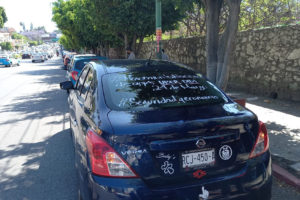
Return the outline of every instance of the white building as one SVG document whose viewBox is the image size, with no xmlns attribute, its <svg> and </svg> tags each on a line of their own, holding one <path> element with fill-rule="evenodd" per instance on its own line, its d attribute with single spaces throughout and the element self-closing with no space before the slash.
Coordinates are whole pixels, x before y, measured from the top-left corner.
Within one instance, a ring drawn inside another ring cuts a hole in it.
<svg viewBox="0 0 300 200">
<path fill-rule="evenodd" d="M 4 33 L 0 32 L 0 43 L 5 42 L 11 42 L 12 41 L 11 37 L 9 33 Z"/>
</svg>

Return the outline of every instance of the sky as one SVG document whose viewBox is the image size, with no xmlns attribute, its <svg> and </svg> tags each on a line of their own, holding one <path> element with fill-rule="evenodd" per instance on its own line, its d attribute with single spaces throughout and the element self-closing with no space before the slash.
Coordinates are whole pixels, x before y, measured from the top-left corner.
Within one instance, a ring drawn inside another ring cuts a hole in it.
<svg viewBox="0 0 300 200">
<path fill-rule="evenodd" d="M 34 27 L 45 26 L 46 30 L 50 32 L 57 29 L 55 23 L 51 21 L 52 15 L 52 4 L 50 4 L 56 0 L 0 0 L 0 6 L 4 7 L 8 20 L 4 26 L 7 27 L 11 27 L 19 31 L 22 29 L 19 22 L 25 22 L 26 29 L 30 29 L 30 24 L 32 23 Z"/>
</svg>

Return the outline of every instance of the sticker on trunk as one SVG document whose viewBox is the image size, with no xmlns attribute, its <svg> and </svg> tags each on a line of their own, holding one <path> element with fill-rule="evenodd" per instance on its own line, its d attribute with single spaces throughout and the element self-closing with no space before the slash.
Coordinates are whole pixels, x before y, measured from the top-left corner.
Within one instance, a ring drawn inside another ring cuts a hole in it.
<svg viewBox="0 0 300 200">
<path fill-rule="evenodd" d="M 208 189 L 207 191 L 203 185 L 202 187 L 202 193 L 200 193 L 198 197 L 199 197 L 199 200 L 207 200 L 209 198 L 209 194 Z"/>
<path fill-rule="evenodd" d="M 219 151 L 219 155 L 222 160 L 229 160 L 232 156 L 232 150 L 230 146 L 226 145 L 225 145 L 221 147 Z"/>
<path fill-rule="evenodd" d="M 175 171 L 173 167 L 173 164 L 168 161 L 165 161 L 163 165 L 161 166 L 161 170 L 163 171 L 165 175 L 170 175 L 174 174 Z"/>
<path fill-rule="evenodd" d="M 202 170 L 198 170 L 194 172 L 193 175 L 194 178 L 200 179 L 206 175 L 206 172 Z"/>
</svg>

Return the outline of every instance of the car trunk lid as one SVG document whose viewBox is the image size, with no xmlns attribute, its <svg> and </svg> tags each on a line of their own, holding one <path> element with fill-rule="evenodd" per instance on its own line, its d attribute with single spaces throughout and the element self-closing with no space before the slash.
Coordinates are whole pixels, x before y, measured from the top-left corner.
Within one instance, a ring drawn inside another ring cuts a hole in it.
<svg viewBox="0 0 300 200">
<path fill-rule="evenodd" d="M 250 152 L 255 140 L 257 129 L 257 120 L 254 114 L 235 103 L 228 103 L 208 106 L 172 108 L 148 111 L 126 112 L 128 111 L 111 111 L 108 115 L 115 134 L 108 139 L 113 147 L 129 164 L 139 175 L 149 187 L 158 187 L 190 183 L 201 180 L 206 180 L 228 176 L 238 176 L 244 169 Z"/>
</svg>

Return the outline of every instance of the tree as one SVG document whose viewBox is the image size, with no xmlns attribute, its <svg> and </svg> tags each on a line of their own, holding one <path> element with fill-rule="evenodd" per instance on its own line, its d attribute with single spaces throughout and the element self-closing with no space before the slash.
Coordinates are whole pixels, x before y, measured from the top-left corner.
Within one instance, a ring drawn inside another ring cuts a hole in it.
<svg viewBox="0 0 300 200">
<path fill-rule="evenodd" d="M 186 12 L 186 16 L 182 21 L 181 30 L 183 30 L 184 31 L 183 36 L 186 37 L 192 36 L 205 35 L 206 29 L 206 20 L 205 9 L 204 5 L 201 1 L 197 1 L 193 3 L 193 5 L 192 9 L 188 9 Z"/>
<path fill-rule="evenodd" d="M 206 65 L 208 79 L 214 83 L 221 88 L 225 90 L 227 85 L 233 49 L 234 49 L 236 34 L 237 34 L 241 0 L 230 0 L 226 1 L 229 8 L 229 15 L 227 21 L 225 30 L 219 38 L 220 28 L 220 18 L 221 10 L 224 5 L 224 0 L 202 0 L 205 4 L 206 10 L 207 27 L 206 40 L 207 50 L 206 48 L 207 60 L 207 67 Z"/>
<path fill-rule="evenodd" d="M 11 34 L 13 35 L 12 36 L 11 35 L 12 39 L 21 39 L 26 37 L 22 35 L 15 32 Z"/>
<path fill-rule="evenodd" d="M 6 50 L 9 51 L 13 49 L 12 44 L 9 42 L 4 42 L 0 43 L 0 45 L 2 50 Z"/>
<path fill-rule="evenodd" d="M 29 46 L 37 46 L 38 45 L 38 41 L 29 41 Z"/>
<path fill-rule="evenodd" d="M 34 29 L 32 30 L 43 31 L 46 33 L 47 32 L 45 27 L 44 26 L 40 26 L 36 28 L 32 28 Z"/>
<path fill-rule="evenodd" d="M 243 0 L 241 7 L 241 18 L 239 26 L 240 30 L 255 29 L 264 27 L 268 27 L 278 25 L 295 23 L 299 18 L 299 14 L 300 2 L 297 0 Z"/>
<path fill-rule="evenodd" d="M 7 17 L 5 11 L 6 10 L 2 7 L 0 7 L 0 28 L 3 28 L 4 25 L 7 21 Z"/>
<path fill-rule="evenodd" d="M 25 33 L 26 30 L 25 23 L 24 22 L 20 22 L 20 25 Z"/>
<path fill-rule="evenodd" d="M 100 48 L 103 53 L 107 52 L 110 46 L 115 46 L 123 45 L 124 47 L 131 46 L 137 54 L 142 45 L 144 37 L 155 34 L 155 1 L 143 0 L 68 0 L 70 1 L 57 0 L 53 5 L 53 22 L 54 20 L 65 36 L 65 40 L 71 40 L 67 44 L 77 48 L 74 49 L 85 48 L 90 48 L 94 50 Z M 177 22 L 184 17 L 185 12 L 181 11 L 186 6 L 179 6 L 180 0 L 164 0 L 163 5 L 164 11 L 162 16 L 163 20 L 163 30 L 171 30 L 177 27 Z"/>
</svg>

